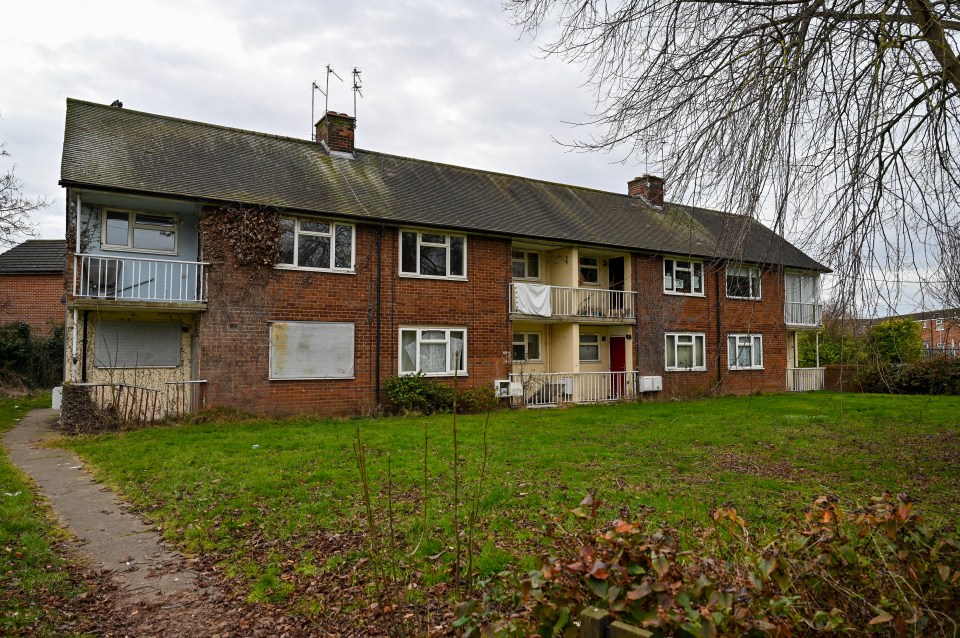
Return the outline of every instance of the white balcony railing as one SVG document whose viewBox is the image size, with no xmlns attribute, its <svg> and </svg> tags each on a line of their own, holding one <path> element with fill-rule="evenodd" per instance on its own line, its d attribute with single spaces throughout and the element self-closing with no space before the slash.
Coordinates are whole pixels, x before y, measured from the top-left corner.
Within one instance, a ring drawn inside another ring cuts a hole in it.
<svg viewBox="0 0 960 638">
<path fill-rule="evenodd" d="M 816 327 L 822 325 L 822 307 L 820 303 L 794 302 L 787 301 L 785 304 L 785 322 L 787 325 L 800 326 L 811 326 Z"/>
<path fill-rule="evenodd" d="M 529 406 L 550 406 L 565 403 L 598 403 L 632 399 L 637 396 L 638 373 L 634 371 L 624 372 L 575 372 L 511 373 L 509 377 L 511 381 L 520 383 L 523 388 L 523 396 L 515 399 L 524 402 Z"/>
<path fill-rule="evenodd" d="M 76 254 L 74 261 L 73 295 L 77 298 L 132 301 L 204 303 L 207 299 L 205 262 L 197 262 L 84 254 Z"/>
<path fill-rule="evenodd" d="M 787 390 L 799 392 L 821 390 L 824 388 L 824 368 L 819 367 L 817 368 L 788 368 L 786 372 L 786 382 Z"/>
<path fill-rule="evenodd" d="M 544 287 L 529 284 L 513 283 L 511 289 L 510 313 L 555 318 L 583 318 L 629 320 L 635 319 L 635 292 L 623 291 L 604 289 L 549 286 L 549 294 L 545 297 L 536 293 Z"/>
</svg>

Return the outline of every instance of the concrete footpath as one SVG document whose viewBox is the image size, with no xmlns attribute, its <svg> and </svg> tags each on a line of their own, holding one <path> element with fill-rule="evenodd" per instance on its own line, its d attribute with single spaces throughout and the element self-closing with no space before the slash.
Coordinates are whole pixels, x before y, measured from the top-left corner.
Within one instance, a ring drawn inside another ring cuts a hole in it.
<svg viewBox="0 0 960 638">
<path fill-rule="evenodd" d="M 82 462 L 73 452 L 61 449 L 42 447 L 43 442 L 58 435 L 52 428 L 59 411 L 46 409 L 29 412 L 17 426 L 4 435 L 3 442 L 8 449 L 11 461 L 32 478 L 63 524 L 79 541 L 78 548 L 103 569 L 111 571 L 127 598 L 144 602 L 154 601 L 172 594 L 204 591 L 198 585 L 196 573 L 183 567 L 184 561 L 182 556 L 167 549 L 156 531 L 136 516 L 128 512 L 115 494 L 95 481 Z"/>
</svg>

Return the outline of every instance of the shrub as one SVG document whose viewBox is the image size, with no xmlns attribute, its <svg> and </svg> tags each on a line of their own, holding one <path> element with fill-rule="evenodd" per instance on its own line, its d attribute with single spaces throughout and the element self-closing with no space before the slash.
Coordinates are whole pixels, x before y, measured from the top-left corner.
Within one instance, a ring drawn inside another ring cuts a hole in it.
<svg viewBox="0 0 960 638">
<path fill-rule="evenodd" d="M 478 612 L 466 605 L 456 622 L 468 628 L 464 635 L 507 636 L 547 635 L 578 636 L 575 621 L 586 607 L 595 606 L 606 610 L 620 621 L 660 635 L 757 635 L 786 636 L 825 631 L 854 635 L 870 632 L 922 635 L 953 635 L 960 618 L 960 545 L 950 533 L 928 530 L 906 496 L 884 495 L 848 512 L 841 508 L 836 497 L 819 496 L 802 517 L 790 517 L 771 538 L 756 539 L 733 508 L 714 509 L 712 526 L 696 531 L 681 545 L 678 530 L 660 526 L 650 510 L 637 522 L 618 521 L 581 543 L 577 555 L 543 559 L 540 568 L 521 578 L 520 588 L 530 608 L 527 622 L 500 613 L 489 602 Z M 593 517 L 582 506 L 571 511 L 585 520 Z M 595 517 L 597 505 L 588 497 L 584 503 L 591 505 Z"/>
<path fill-rule="evenodd" d="M 919 322 L 907 319 L 895 319 L 880 322 L 870 327 L 865 334 L 865 348 L 870 357 L 880 362 L 888 362 L 894 364 L 913 363 L 921 360 L 924 355 L 924 349 Z"/>
<path fill-rule="evenodd" d="M 454 389 L 446 383 L 425 377 L 421 371 L 414 374 L 392 377 L 385 380 L 383 386 L 385 396 L 398 411 L 405 413 L 417 413 L 428 414 L 450 412 L 453 406 Z M 459 390 L 457 413 L 478 413 L 491 409 L 497 405 L 492 386 L 484 385 Z"/>
<path fill-rule="evenodd" d="M 59 384 L 63 378 L 64 336 L 63 324 L 56 326 L 48 337 L 33 336 L 29 325 L 23 322 L 14 322 L 0 327 L 0 373 L 0 377 L 16 378 L 30 388 L 49 388 Z"/>
<path fill-rule="evenodd" d="M 856 380 L 865 392 L 888 392 L 910 394 L 960 394 L 960 358 L 950 357 L 935 357 L 908 364 L 896 365 L 886 362 L 881 362 L 874 366 L 863 369 L 857 373 Z"/>
</svg>

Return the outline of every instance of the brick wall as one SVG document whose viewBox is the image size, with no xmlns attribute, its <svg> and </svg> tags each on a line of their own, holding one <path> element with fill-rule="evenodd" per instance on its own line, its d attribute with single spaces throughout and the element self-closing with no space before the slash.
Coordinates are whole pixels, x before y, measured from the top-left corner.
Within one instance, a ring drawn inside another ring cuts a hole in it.
<svg viewBox="0 0 960 638">
<path fill-rule="evenodd" d="M 784 296 L 784 277 L 781 269 L 765 269 L 761 276 L 762 299 L 758 301 L 726 298 L 725 265 L 704 264 L 705 296 L 668 295 L 663 292 L 663 257 L 634 254 L 633 259 L 634 288 L 638 293 L 638 318 L 634 344 L 637 367 L 642 375 L 663 375 L 663 397 L 686 397 L 710 394 L 742 394 L 757 391 L 783 391 L 785 387 L 785 372 L 787 355 L 786 332 L 783 318 Z M 665 371 L 664 336 L 665 332 L 692 332 L 705 334 L 706 371 Z M 763 370 L 730 370 L 728 366 L 727 337 L 733 333 L 763 334 Z"/>
<path fill-rule="evenodd" d="M 356 225 L 356 274 L 346 274 L 243 267 L 230 263 L 212 265 L 209 270 L 209 306 L 200 323 L 200 377 L 208 380 L 207 407 L 226 406 L 265 414 L 314 413 L 342 415 L 370 412 L 376 407 L 377 262 L 378 230 L 375 225 Z M 460 382 L 465 388 L 507 376 L 506 352 L 510 348 L 510 333 L 507 318 L 508 279 L 511 271 L 510 244 L 505 240 L 469 236 L 467 248 L 467 281 L 428 280 L 398 277 L 398 230 L 386 227 L 382 232 L 380 277 L 381 285 L 381 380 L 398 373 L 399 326 L 464 326 L 468 332 L 468 377 Z M 269 321 L 345 321 L 355 323 L 355 378 L 351 380 L 269 380 Z"/>
<path fill-rule="evenodd" d="M 16 321 L 23 321 L 30 325 L 33 333 L 47 335 L 54 325 L 62 324 L 64 320 L 64 307 L 61 302 L 64 285 L 63 275 L 58 273 L 48 274 L 0 274 L 0 325 Z"/>
</svg>

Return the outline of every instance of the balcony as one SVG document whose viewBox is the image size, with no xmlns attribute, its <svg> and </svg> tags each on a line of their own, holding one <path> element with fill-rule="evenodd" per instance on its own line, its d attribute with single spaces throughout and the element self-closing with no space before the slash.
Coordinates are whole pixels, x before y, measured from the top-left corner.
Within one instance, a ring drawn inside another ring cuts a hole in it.
<svg viewBox="0 0 960 638">
<path fill-rule="evenodd" d="M 512 283 L 511 288 L 510 310 L 511 318 L 540 318 L 554 320 L 571 320 L 583 322 L 606 323 L 635 323 L 635 292 L 606 289 L 566 287 L 517 283 Z"/>
<path fill-rule="evenodd" d="M 795 302 L 787 301 L 785 304 L 785 322 L 787 326 L 798 327 L 820 327 L 822 324 L 822 307 L 820 303 L 800 302 Z"/>
<path fill-rule="evenodd" d="M 563 372 L 511 373 L 509 377 L 510 381 L 520 383 L 523 389 L 523 396 L 515 398 L 529 407 L 540 407 L 555 406 L 567 403 L 589 404 L 634 399 L 637 395 L 639 375 L 634 370 L 623 372 Z"/>
<path fill-rule="evenodd" d="M 74 258 L 73 281 L 72 291 L 74 299 L 118 302 L 122 305 L 188 305 L 205 304 L 207 299 L 205 262 L 197 262 L 84 254 L 77 254 Z"/>
<path fill-rule="evenodd" d="M 820 367 L 814 368 L 787 368 L 786 375 L 786 386 L 788 391 L 797 392 L 820 390 L 824 389 L 824 368 Z"/>
</svg>

